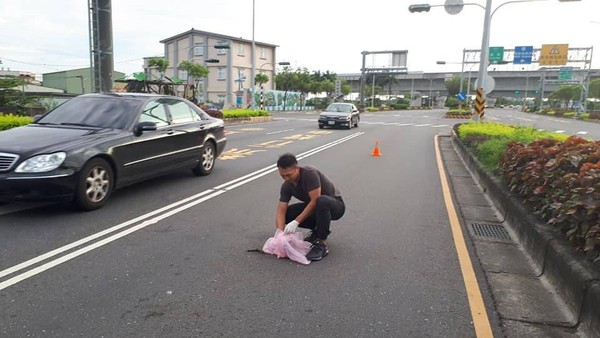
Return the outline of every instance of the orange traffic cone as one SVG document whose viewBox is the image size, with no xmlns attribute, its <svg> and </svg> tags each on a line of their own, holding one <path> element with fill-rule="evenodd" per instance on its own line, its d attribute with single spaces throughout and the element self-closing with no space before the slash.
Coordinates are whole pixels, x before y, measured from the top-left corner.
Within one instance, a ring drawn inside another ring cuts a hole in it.
<svg viewBox="0 0 600 338">
<path fill-rule="evenodd" d="M 379 141 L 378 142 L 377 140 L 374 148 L 371 154 L 371 156 L 377 156 L 377 157 L 381 156 L 381 154 L 379 148 Z"/>
</svg>

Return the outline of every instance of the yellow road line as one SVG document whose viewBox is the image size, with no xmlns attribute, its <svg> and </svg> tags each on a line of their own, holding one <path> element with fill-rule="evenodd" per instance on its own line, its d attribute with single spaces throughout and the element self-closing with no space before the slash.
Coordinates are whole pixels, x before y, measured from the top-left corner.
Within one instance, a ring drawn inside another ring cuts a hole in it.
<svg viewBox="0 0 600 338">
<path fill-rule="evenodd" d="M 487 338 L 493 336 L 491 327 L 478 283 L 468 251 L 464 239 L 460 223 L 455 209 L 446 174 L 444 169 L 439 146 L 439 135 L 435 135 L 435 150 L 444 199 L 447 210 L 456 249 L 462 273 L 474 326 L 477 337 Z"/>
</svg>

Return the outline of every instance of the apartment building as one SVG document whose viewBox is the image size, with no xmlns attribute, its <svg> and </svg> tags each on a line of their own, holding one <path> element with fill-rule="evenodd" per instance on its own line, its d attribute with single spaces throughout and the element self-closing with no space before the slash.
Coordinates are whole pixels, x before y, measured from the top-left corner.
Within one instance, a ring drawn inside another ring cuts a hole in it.
<svg viewBox="0 0 600 338">
<path fill-rule="evenodd" d="M 225 35 L 198 30 L 192 29 L 160 41 L 164 46 L 164 54 L 169 63 L 169 67 L 164 74 L 169 77 L 176 77 L 187 83 L 196 85 L 195 93 L 197 102 L 209 102 L 218 104 L 227 108 L 238 106 L 247 106 L 251 103 L 252 75 L 252 41 Z M 256 74 L 263 72 L 269 77 L 269 82 L 263 85 L 265 90 L 274 89 L 274 76 L 276 69 L 276 45 L 255 41 L 255 60 L 254 65 Z M 190 79 L 185 72 L 177 67 L 185 60 L 196 63 L 208 68 L 209 72 L 207 78 L 197 79 Z M 178 95 L 189 97 L 189 93 L 183 93 L 184 88 L 180 86 Z"/>
</svg>

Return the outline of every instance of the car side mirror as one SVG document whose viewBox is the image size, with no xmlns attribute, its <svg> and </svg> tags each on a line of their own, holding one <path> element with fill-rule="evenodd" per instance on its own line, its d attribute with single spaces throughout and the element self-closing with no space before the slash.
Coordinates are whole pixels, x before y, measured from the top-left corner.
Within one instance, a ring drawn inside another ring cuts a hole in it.
<svg viewBox="0 0 600 338">
<path fill-rule="evenodd" d="M 157 130 L 157 126 L 155 122 L 151 122 L 147 121 L 145 122 L 141 122 L 137 124 L 134 128 L 134 135 L 137 136 L 141 136 L 144 132 L 151 131 L 155 131 Z"/>
<path fill-rule="evenodd" d="M 34 123 L 38 121 L 43 115 L 38 114 L 33 116 L 33 121 Z"/>
</svg>

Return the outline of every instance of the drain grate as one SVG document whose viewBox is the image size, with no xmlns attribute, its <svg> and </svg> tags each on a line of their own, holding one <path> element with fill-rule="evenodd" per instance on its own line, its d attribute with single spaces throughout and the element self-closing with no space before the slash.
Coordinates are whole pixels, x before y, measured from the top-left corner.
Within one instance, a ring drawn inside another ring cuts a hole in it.
<svg viewBox="0 0 600 338">
<path fill-rule="evenodd" d="M 472 228 L 473 232 L 476 236 L 492 238 L 504 240 L 511 240 L 510 236 L 504 227 L 500 225 L 496 225 L 476 223 L 471 223 Z"/>
</svg>

